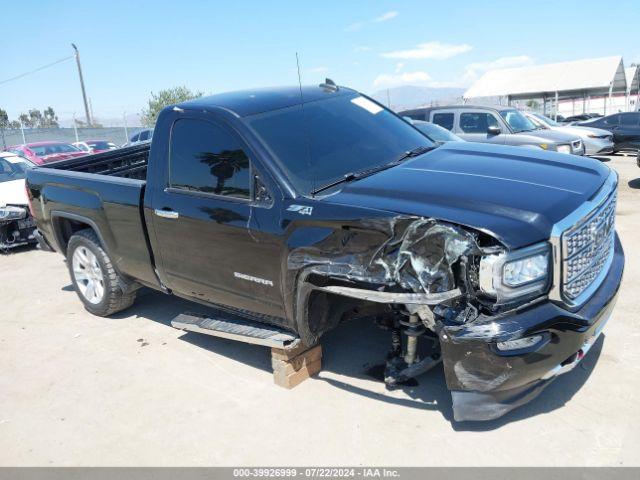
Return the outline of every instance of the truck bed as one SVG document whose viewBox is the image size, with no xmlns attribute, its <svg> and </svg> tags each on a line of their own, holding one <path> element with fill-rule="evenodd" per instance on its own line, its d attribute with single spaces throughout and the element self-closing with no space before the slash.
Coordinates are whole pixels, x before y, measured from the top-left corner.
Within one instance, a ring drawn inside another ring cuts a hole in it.
<svg viewBox="0 0 640 480">
<path fill-rule="evenodd" d="M 147 167 L 150 148 L 150 144 L 147 143 L 86 156 L 55 162 L 48 163 L 43 166 L 49 168 L 72 171 L 120 177 L 141 180 L 146 180 Z"/>
<path fill-rule="evenodd" d="M 148 157 L 150 149 L 148 144 L 130 147 L 78 158 L 49 163 L 32 169 L 27 173 L 27 183 L 36 204 L 35 214 L 39 230 L 52 246 L 64 254 L 66 249 L 66 241 L 73 230 L 93 227 L 118 270 L 126 275 L 154 285 L 157 280 L 154 271 L 143 207 Z"/>
</svg>

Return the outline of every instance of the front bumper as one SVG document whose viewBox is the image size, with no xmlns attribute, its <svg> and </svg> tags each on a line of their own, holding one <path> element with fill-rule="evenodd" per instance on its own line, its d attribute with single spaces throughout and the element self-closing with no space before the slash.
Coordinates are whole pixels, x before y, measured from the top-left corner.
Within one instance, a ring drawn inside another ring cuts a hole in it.
<svg viewBox="0 0 640 480">
<path fill-rule="evenodd" d="M 614 308 L 624 268 L 624 254 L 619 239 L 616 234 L 614 258 L 606 278 L 595 293 L 579 310 L 571 312 L 550 300 L 512 312 L 498 318 L 482 317 L 466 325 L 443 327 L 439 333 L 447 385 L 452 392 L 454 419 L 458 421 L 495 419 L 536 397 L 555 377 L 572 369 L 577 365 L 598 337 Z M 497 349 L 497 342 L 527 337 L 534 334 L 542 334 L 544 340 L 530 348 L 515 352 L 504 352 Z"/>
<path fill-rule="evenodd" d="M 603 139 L 594 139 L 590 138 L 588 140 L 583 138 L 583 142 L 585 150 L 585 155 L 589 156 L 594 155 L 605 155 L 613 152 L 614 148 L 614 145 L 612 141 Z"/>
</svg>

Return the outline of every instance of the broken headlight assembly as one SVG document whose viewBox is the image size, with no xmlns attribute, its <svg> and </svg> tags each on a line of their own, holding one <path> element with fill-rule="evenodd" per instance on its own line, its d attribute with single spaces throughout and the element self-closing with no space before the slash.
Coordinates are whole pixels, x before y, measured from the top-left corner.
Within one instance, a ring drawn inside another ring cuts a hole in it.
<svg viewBox="0 0 640 480">
<path fill-rule="evenodd" d="M 25 209 L 20 207 L 10 206 L 0 207 L 0 221 L 7 221 L 20 220 L 26 218 L 27 213 Z"/>
<path fill-rule="evenodd" d="M 550 251 L 550 245 L 546 242 L 509 252 L 487 255 L 481 258 L 480 264 L 479 281 L 480 289 L 485 295 L 496 299 L 496 304 L 503 304 L 512 303 L 541 295 L 545 293 L 549 287 L 551 278 Z"/>
</svg>

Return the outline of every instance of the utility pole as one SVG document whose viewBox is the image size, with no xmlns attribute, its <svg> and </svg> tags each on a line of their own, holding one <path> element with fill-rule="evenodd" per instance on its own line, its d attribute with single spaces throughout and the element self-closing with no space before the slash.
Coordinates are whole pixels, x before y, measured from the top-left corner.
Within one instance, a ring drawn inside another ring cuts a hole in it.
<svg viewBox="0 0 640 480">
<path fill-rule="evenodd" d="M 78 130 L 77 129 L 76 119 L 75 112 L 73 114 L 73 125 L 75 137 L 76 142 L 79 142 Z"/>
<path fill-rule="evenodd" d="M 91 126 L 93 122 L 89 112 L 89 110 L 85 88 L 81 66 L 79 53 L 78 49 L 76 45 L 72 43 L 71 45 L 75 51 L 74 55 L 77 63 L 78 71 L 80 82 L 83 99 L 85 111 L 87 125 Z"/>
<path fill-rule="evenodd" d="M 21 120 L 20 121 L 20 125 L 21 131 L 23 142 L 23 144 L 27 144 L 24 132 L 24 126 Z"/>
<path fill-rule="evenodd" d="M 127 125 L 126 112 L 123 112 L 124 129 L 125 135 L 125 142 L 128 143 L 129 141 L 128 130 Z"/>
</svg>

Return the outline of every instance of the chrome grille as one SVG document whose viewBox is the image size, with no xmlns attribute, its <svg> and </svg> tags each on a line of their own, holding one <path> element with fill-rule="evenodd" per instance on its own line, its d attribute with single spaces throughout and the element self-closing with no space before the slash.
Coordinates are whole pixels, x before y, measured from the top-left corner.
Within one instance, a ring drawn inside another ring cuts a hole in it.
<svg viewBox="0 0 640 480">
<path fill-rule="evenodd" d="M 563 269 L 562 292 L 564 297 L 571 303 L 579 303 L 581 295 L 594 284 L 609 264 L 613 254 L 615 231 L 615 216 L 617 196 L 615 189 L 604 202 L 576 225 L 565 232 L 562 237 L 562 253 Z"/>
</svg>

